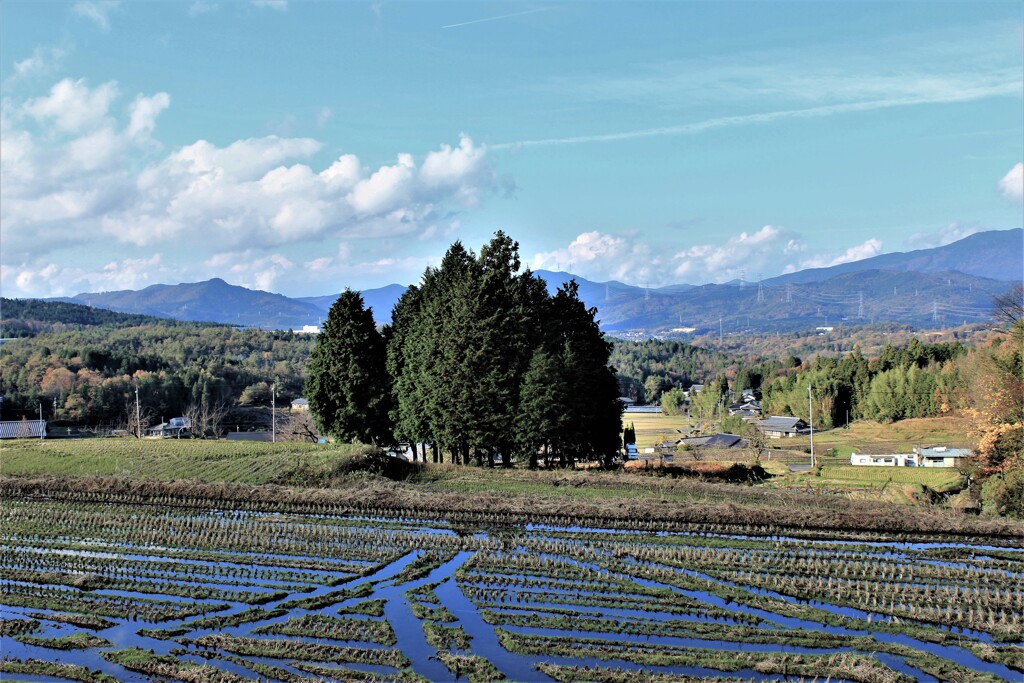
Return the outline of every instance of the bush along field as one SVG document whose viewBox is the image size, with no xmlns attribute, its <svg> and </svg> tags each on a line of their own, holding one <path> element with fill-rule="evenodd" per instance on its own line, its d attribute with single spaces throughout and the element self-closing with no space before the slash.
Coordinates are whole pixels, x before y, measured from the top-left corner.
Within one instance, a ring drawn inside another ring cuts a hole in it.
<svg viewBox="0 0 1024 683">
<path fill-rule="evenodd" d="M 542 498 L 532 509 L 514 511 L 492 495 L 469 495 L 467 507 L 445 506 L 452 494 L 400 488 L 388 504 L 374 504 L 375 497 L 220 484 L 180 488 L 143 482 L 130 486 L 17 482 L 1 480 L 0 673 L 5 677 L 44 677 L 83 681 L 187 680 L 489 681 L 500 680 L 614 681 L 839 679 L 864 682 L 932 680 L 981 681 L 1022 680 L 1024 673 L 1024 540 L 1019 527 L 976 524 L 914 532 L 776 525 L 732 518 L 730 523 L 612 514 L 630 498 L 580 502 L 577 514 L 560 513 Z M 885 517 L 902 508 L 881 505 L 876 514 Z M 901 526 L 881 519 L 875 529 Z M 659 506 L 674 511 L 670 497 Z"/>
</svg>

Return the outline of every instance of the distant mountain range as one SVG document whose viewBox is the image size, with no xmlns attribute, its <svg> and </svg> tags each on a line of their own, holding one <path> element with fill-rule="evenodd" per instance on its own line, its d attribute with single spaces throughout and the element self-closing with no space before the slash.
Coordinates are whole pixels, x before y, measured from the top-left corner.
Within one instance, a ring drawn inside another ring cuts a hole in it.
<svg viewBox="0 0 1024 683">
<path fill-rule="evenodd" d="M 760 282 L 735 282 L 697 286 L 683 284 L 651 289 L 615 282 L 593 282 L 565 272 L 537 271 L 552 291 L 574 277 L 579 285 L 580 297 L 589 306 L 596 307 L 603 329 L 616 335 L 641 336 L 743 331 L 760 332 L 796 330 L 809 327 L 874 322 L 896 322 L 929 329 L 989 320 L 992 297 L 1024 279 L 1024 230 L 980 232 L 943 247 L 882 255 L 850 263 L 792 273 Z M 296 298 L 234 286 L 216 278 L 205 282 L 150 286 L 141 290 L 81 294 L 59 300 L 118 311 L 194 321 L 208 321 L 259 327 L 296 328 L 321 322 L 338 295 Z M 388 322 L 392 307 L 407 287 L 395 284 L 361 292 L 379 323 Z"/>
</svg>

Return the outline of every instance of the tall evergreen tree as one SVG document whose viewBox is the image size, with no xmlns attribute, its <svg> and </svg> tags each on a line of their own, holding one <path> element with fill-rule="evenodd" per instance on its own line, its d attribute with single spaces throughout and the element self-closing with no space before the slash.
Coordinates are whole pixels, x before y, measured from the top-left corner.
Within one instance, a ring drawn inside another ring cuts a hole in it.
<svg viewBox="0 0 1024 683">
<path fill-rule="evenodd" d="M 587 308 L 579 298 L 577 282 L 571 281 L 561 287 L 553 297 L 548 325 L 553 334 L 554 348 L 561 348 L 567 397 L 564 409 L 568 418 L 566 427 L 562 432 L 562 463 L 571 465 L 577 458 L 594 455 L 600 457 L 609 467 L 619 450 L 623 406 L 619 399 L 618 385 L 614 370 L 608 365 L 612 346 L 604 337 L 595 318 L 596 308 Z"/>
<path fill-rule="evenodd" d="M 389 414 L 391 390 L 385 363 L 384 339 L 375 326 L 371 310 L 366 308 L 360 293 L 346 289 L 331 307 L 310 359 L 305 395 L 319 430 L 341 441 L 382 444 L 391 442 L 393 437 Z"/>
<path fill-rule="evenodd" d="M 425 445 L 431 441 L 426 411 L 423 406 L 425 396 L 421 388 L 420 365 L 423 359 L 417 344 L 422 341 L 423 330 L 420 321 L 423 297 L 422 290 L 412 285 L 404 293 L 392 309 L 392 323 L 384 328 L 384 335 L 387 355 L 386 368 L 392 383 L 392 397 L 390 417 L 395 429 L 395 437 L 412 443 L 414 459 L 420 443 Z M 421 454 L 426 463 L 426 451 Z M 424 277 L 425 282 L 430 274 Z"/>
<path fill-rule="evenodd" d="M 515 417 L 514 430 L 517 453 L 526 457 L 531 469 L 537 468 L 539 454 L 543 448 L 545 455 L 560 449 L 562 439 L 568 425 L 569 416 L 565 410 L 568 389 L 560 359 L 541 348 L 534 352 L 521 388 L 518 411 Z"/>
</svg>

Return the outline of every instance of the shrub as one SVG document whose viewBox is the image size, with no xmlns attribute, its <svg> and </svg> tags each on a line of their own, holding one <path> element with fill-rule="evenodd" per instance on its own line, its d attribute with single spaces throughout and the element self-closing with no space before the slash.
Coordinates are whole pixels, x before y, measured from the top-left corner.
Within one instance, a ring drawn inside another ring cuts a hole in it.
<svg viewBox="0 0 1024 683">
<path fill-rule="evenodd" d="M 987 513 L 1024 519 L 1024 467 L 1017 467 L 991 477 L 982 486 L 982 496 L 983 510 Z"/>
</svg>

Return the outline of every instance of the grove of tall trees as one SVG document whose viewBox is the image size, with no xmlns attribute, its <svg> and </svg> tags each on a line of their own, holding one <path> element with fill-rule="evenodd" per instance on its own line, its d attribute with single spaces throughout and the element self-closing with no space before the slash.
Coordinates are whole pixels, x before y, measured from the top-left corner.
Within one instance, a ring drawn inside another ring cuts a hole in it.
<svg viewBox="0 0 1024 683">
<path fill-rule="evenodd" d="M 438 268 L 427 268 L 419 285 L 410 287 L 394 307 L 391 322 L 381 334 L 387 352 L 383 371 L 369 369 L 375 360 L 354 361 L 351 350 L 340 350 L 333 336 L 358 328 L 363 345 L 376 346 L 365 327 L 353 324 L 368 313 L 346 306 L 347 321 L 325 327 L 313 357 L 323 353 L 322 364 L 345 364 L 344 374 L 381 372 L 391 390 L 390 424 L 395 440 L 413 443 L 419 458 L 426 460 L 426 444 L 430 445 L 433 460 L 482 464 L 511 466 L 513 456 L 536 467 L 542 458 L 550 464 L 570 465 L 578 460 L 596 458 L 609 462 L 619 451 L 622 411 L 615 374 L 608 364 L 612 346 L 599 329 L 595 313 L 580 301 L 575 282 L 567 283 L 550 296 L 544 281 L 521 267 L 517 243 L 500 231 L 477 255 L 457 242 L 450 247 Z M 324 426 L 335 403 L 314 401 L 312 393 L 320 384 L 321 368 L 315 363 L 306 386 L 312 409 Z M 365 404 L 363 418 L 368 422 L 381 418 L 381 405 Z M 328 432 L 346 438 L 355 435 L 325 426 Z"/>
</svg>

